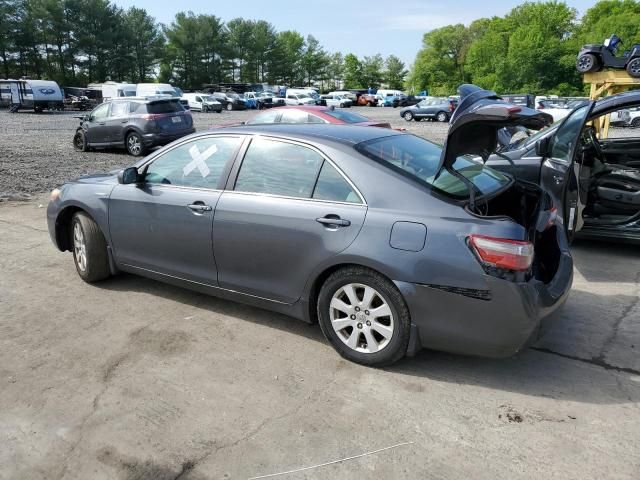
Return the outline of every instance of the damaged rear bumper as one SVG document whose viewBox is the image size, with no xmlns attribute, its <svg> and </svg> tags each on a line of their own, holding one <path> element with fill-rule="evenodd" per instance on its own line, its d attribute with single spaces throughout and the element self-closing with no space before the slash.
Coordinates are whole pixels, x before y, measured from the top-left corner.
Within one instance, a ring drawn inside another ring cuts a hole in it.
<svg viewBox="0 0 640 480">
<path fill-rule="evenodd" d="M 529 340 L 537 337 L 545 318 L 565 303 L 573 281 L 573 263 L 564 234 L 558 231 L 560 253 L 557 271 L 549 283 L 533 278 L 526 282 L 513 282 L 486 275 L 486 289 L 476 290 L 401 282 L 395 282 L 408 304 L 416 338 L 412 339 L 412 345 L 419 341 L 422 347 L 454 353 L 498 358 L 511 356 L 526 346 Z"/>
</svg>

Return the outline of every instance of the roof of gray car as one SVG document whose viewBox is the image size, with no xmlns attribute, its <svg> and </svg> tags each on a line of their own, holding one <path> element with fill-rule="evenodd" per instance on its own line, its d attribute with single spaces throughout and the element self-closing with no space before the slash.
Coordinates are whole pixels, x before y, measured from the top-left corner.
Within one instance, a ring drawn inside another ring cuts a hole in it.
<svg viewBox="0 0 640 480">
<path fill-rule="evenodd" d="M 272 134 L 279 135 L 294 139 L 305 139 L 328 140 L 350 145 L 354 145 L 369 140 L 403 134 L 395 130 L 380 127 L 345 125 L 309 124 L 275 124 L 273 125 L 251 125 L 221 128 L 222 129 L 209 130 L 208 133 L 216 132 L 228 132 L 250 134 Z"/>
</svg>

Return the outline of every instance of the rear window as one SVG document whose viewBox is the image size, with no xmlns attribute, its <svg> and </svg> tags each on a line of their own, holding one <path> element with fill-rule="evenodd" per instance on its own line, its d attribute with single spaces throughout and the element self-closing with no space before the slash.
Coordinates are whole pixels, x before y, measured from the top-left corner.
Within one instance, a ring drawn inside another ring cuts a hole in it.
<svg viewBox="0 0 640 480">
<path fill-rule="evenodd" d="M 356 113 L 351 112 L 343 110 L 326 110 L 324 113 L 335 118 L 343 121 L 347 123 L 355 123 L 368 122 L 369 120 L 368 118 Z"/>
<path fill-rule="evenodd" d="M 147 104 L 147 113 L 154 114 L 168 113 L 172 113 L 184 111 L 183 107 L 179 100 L 174 100 L 170 101 L 156 102 Z"/>
<path fill-rule="evenodd" d="M 442 151 L 442 147 L 413 135 L 404 134 L 385 137 L 361 143 L 355 146 L 357 151 L 419 182 L 423 183 L 452 198 L 462 200 L 469 197 L 468 189 L 463 181 L 445 170 L 435 179 Z M 510 183 L 510 178 L 484 165 L 480 162 L 465 156 L 457 158 L 452 168 L 471 181 L 483 195 L 497 191 Z"/>
</svg>

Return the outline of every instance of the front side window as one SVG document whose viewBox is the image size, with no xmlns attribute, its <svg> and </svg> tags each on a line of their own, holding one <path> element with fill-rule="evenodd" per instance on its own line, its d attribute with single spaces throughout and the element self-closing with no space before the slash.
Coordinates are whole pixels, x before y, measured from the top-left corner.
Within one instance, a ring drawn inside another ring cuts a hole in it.
<svg viewBox="0 0 640 480">
<path fill-rule="evenodd" d="M 580 138 L 580 134 L 586 118 L 590 110 L 590 105 L 586 105 L 573 111 L 570 115 L 558 129 L 551 141 L 550 150 L 552 158 L 569 163 L 575 147 Z"/>
<path fill-rule="evenodd" d="M 260 138 L 254 138 L 245 155 L 235 186 L 235 191 L 260 193 L 302 198 L 310 198 L 323 158 L 320 154 L 309 148 L 299 145 Z"/>
<path fill-rule="evenodd" d="M 181 145 L 165 153 L 151 163 L 145 173 L 145 183 L 172 185 L 190 187 L 217 189 L 224 169 L 227 163 L 232 160 L 242 140 L 240 137 L 210 137 L 193 140 Z"/>
<path fill-rule="evenodd" d="M 108 115 L 109 107 L 110 105 L 107 103 L 101 105 L 94 110 L 91 114 L 91 121 L 102 121 L 106 119 Z"/>
</svg>

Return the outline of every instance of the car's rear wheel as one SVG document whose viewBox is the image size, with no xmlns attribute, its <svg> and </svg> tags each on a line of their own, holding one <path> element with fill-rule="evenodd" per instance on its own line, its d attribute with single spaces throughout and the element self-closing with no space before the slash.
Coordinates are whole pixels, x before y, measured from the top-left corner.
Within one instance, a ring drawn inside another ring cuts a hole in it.
<svg viewBox="0 0 640 480">
<path fill-rule="evenodd" d="M 638 118 L 634 118 L 631 122 L 631 126 L 635 128 L 636 128 L 640 127 L 640 117 L 636 117 Z"/>
<path fill-rule="evenodd" d="M 73 143 L 76 150 L 85 152 L 89 150 L 89 149 L 85 133 L 81 130 L 78 130 L 74 136 Z"/>
<path fill-rule="evenodd" d="M 204 113 L 208 112 L 209 109 L 208 106 L 204 105 L 203 104 L 202 111 Z"/>
<path fill-rule="evenodd" d="M 626 69 L 628 73 L 631 77 L 638 78 L 640 78 L 640 57 L 639 57 L 630 61 L 627 65 Z"/>
<path fill-rule="evenodd" d="M 80 277 L 85 281 L 90 283 L 105 279 L 110 276 L 110 272 L 108 259 L 107 246 L 105 239 L 100 229 L 93 219 L 84 212 L 78 212 L 73 217 L 71 227 L 71 232 L 73 244 L 73 254 L 75 266 Z"/>
<path fill-rule="evenodd" d="M 412 112 L 408 111 L 403 114 L 403 118 L 408 122 L 413 120 L 414 118 L 414 116 Z"/>
<path fill-rule="evenodd" d="M 579 72 L 584 73 L 595 71 L 599 70 L 599 64 L 598 60 L 596 56 L 592 54 L 583 54 L 577 59 L 576 63 L 576 67 Z"/>
<path fill-rule="evenodd" d="M 127 135 L 126 140 L 126 146 L 128 153 L 135 157 L 140 156 L 144 153 L 144 146 L 142 142 L 142 138 L 137 132 L 132 132 Z"/>
<path fill-rule="evenodd" d="M 439 122 L 444 122 L 448 121 L 448 116 L 446 112 L 439 112 L 436 116 L 436 120 Z"/>
<path fill-rule="evenodd" d="M 394 363 L 406 354 L 409 339 L 410 325 L 409 311 L 400 293 L 393 283 L 377 272 L 366 268 L 353 266 L 340 269 L 329 276 L 320 290 L 317 307 L 319 322 L 324 335 L 341 356 L 355 362 L 367 365 L 383 366 Z"/>
<path fill-rule="evenodd" d="M 232 103 L 227 103 L 226 108 L 227 111 L 231 111 L 233 110 L 233 106 Z"/>
</svg>

